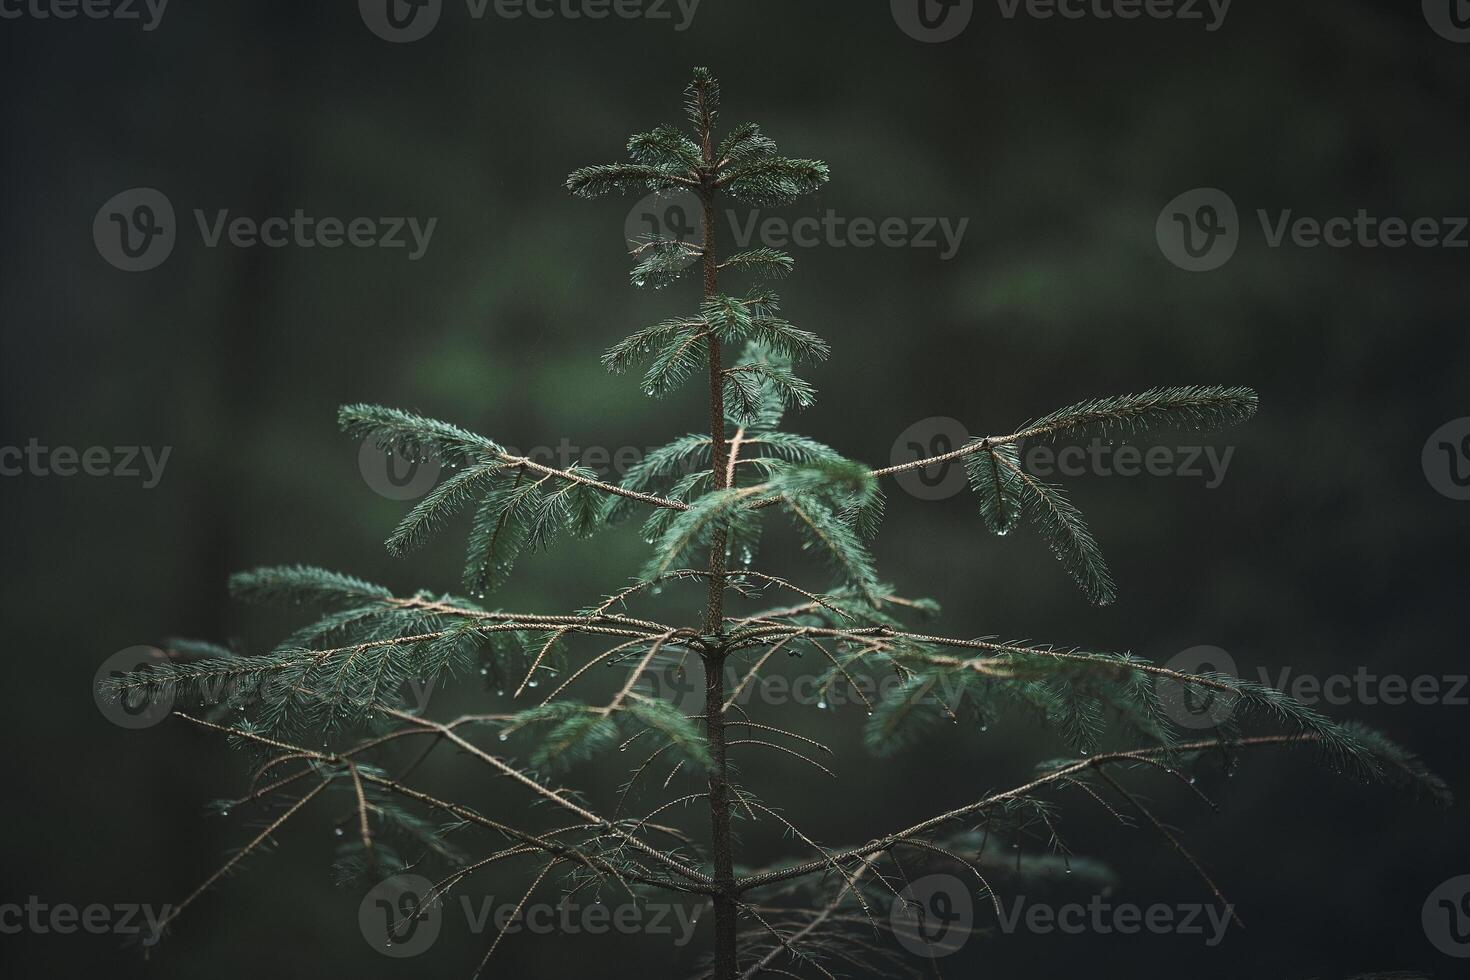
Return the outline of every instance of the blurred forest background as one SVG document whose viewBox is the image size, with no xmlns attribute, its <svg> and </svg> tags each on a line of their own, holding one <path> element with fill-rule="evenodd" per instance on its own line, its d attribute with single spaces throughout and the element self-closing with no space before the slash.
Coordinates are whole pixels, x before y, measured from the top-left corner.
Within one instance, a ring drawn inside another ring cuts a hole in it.
<svg viewBox="0 0 1470 980">
<path fill-rule="evenodd" d="M 726 123 L 759 120 L 789 154 L 827 160 L 833 182 L 785 215 L 969 218 L 960 250 L 799 247 L 797 274 L 781 288 L 788 316 L 832 341 L 835 356 L 809 373 L 823 397 L 787 425 L 879 466 L 904 428 L 938 415 L 993 433 L 1081 398 L 1171 383 L 1251 384 L 1262 394 L 1257 420 L 1209 440 L 1236 452 L 1218 489 L 1193 478 L 1088 477 L 1068 482 L 1114 566 L 1121 600 L 1091 609 L 1032 533 L 988 537 L 969 495 L 927 502 L 894 489 L 877 553 L 885 578 L 944 604 L 939 630 L 1131 651 L 1159 662 L 1201 643 L 1228 649 L 1245 672 L 1464 674 L 1469 505 L 1434 492 L 1419 463 L 1429 433 L 1468 414 L 1465 250 L 1267 247 L 1253 212 L 1438 217 L 1468 213 L 1470 50 L 1430 31 L 1417 3 L 1236 3 L 1217 32 L 1197 22 L 1006 19 L 985 3 L 960 39 L 928 45 L 904 36 L 884 3 L 703 0 L 688 31 L 646 20 L 473 20 L 454 2 L 427 39 L 390 45 L 366 29 L 353 2 L 175 2 L 154 31 L 115 21 L 0 21 L 4 138 L 0 148 L 0 445 L 172 446 L 164 478 L 0 478 L 8 687 L 2 901 L 176 903 L 253 831 L 239 820 L 204 816 L 207 801 L 243 790 L 242 760 L 221 742 L 176 722 L 125 732 L 102 717 L 89 690 L 97 666 L 113 651 L 178 635 L 268 645 L 295 622 L 229 603 L 226 575 L 259 564 L 320 563 L 407 591 L 458 589 L 459 535 L 398 562 L 380 544 L 405 507 L 370 490 L 333 418 L 339 403 L 377 401 L 452 420 L 513 445 L 654 446 L 702 424 L 698 386 L 660 404 L 600 368 L 598 353 L 633 328 L 693 308 L 694 283 L 655 294 L 629 289 L 621 235 L 631 201 L 575 202 L 561 186 L 573 166 L 619 159 L 626 134 L 675 119 L 690 66 L 708 63 L 725 82 Z M 1213 870 L 1249 926 L 1215 949 L 1192 937 L 989 935 L 942 963 L 946 976 L 1330 977 L 1394 968 L 1460 975 L 1424 937 L 1419 909 L 1435 885 L 1470 868 L 1463 816 L 1333 777 L 1301 754 L 1259 755 L 1202 785 L 1225 804 L 1217 816 L 1160 780 L 1147 787 Z M 352 894 L 330 883 L 333 811 L 321 808 L 189 913 L 147 963 L 112 936 L 8 935 L 0 939 L 9 974 L 199 977 L 468 975 L 487 943 L 455 923 L 423 958 L 395 963 L 364 944 Z M 821 842 L 850 844 L 1023 780 L 1034 763 L 1066 752 L 1055 735 L 1019 721 L 929 742 L 883 765 L 864 756 L 861 709 L 777 715 L 837 747 L 838 784 L 773 759 L 753 781 Z M 410 263 L 403 250 L 203 247 L 191 211 L 439 218 L 427 255 Z M 499 601 L 507 608 L 572 609 L 620 586 L 644 558 L 632 526 L 525 561 Z M 506 976 L 680 976 L 694 961 L 659 938 L 578 936 L 510 940 L 495 961 Z M 1070 844 L 1118 869 L 1120 898 L 1140 903 L 1209 900 L 1186 866 L 1147 830 L 1119 831 L 1079 794 L 1068 801 Z M 1181 191 L 1225 188 L 1248 226 L 1234 259 L 1210 274 L 1175 269 L 1153 238 L 1159 210 Z M 159 269 L 127 275 L 100 258 L 90 228 L 101 203 L 132 186 L 163 190 L 179 213 L 180 241 Z M 1464 792 L 1468 707 L 1355 704 L 1327 710 L 1371 722 L 1412 746 Z M 517 814 L 526 801 L 445 753 L 430 774 L 492 813 Z M 504 705 L 472 681 L 437 696 L 440 715 Z M 796 847 L 771 824 L 744 832 L 749 859 L 772 859 Z M 790 546 L 770 549 L 767 571 L 812 573 Z M 623 775 L 597 767 L 573 779 L 604 795 Z M 520 876 L 484 876 L 474 887 L 513 899 Z"/>
</svg>

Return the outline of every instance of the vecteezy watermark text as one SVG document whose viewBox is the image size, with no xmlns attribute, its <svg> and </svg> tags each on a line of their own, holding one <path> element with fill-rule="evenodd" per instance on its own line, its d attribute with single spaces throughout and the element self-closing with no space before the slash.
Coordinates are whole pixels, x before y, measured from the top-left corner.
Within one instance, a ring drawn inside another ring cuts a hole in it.
<svg viewBox="0 0 1470 980">
<path fill-rule="evenodd" d="M 54 20 L 68 21 L 80 17 L 92 20 L 113 20 L 123 22 L 140 22 L 143 32 L 151 32 L 159 26 L 169 0 L 0 0 L 0 20 L 30 19 L 39 21 Z"/>
<path fill-rule="evenodd" d="M 911 216 L 843 216 L 830 208 L 821 214 L 793 218 L 768 214 L 757 209 L 744 214 L 731 210 L 723 214 L 730 241 L 740 250 L 760 246 L 777 249 L 798 248 L 873 248 L 934 250 L 942 262 L 957 256 L 971 220 L 967 217 Z M 701 216 L 702 206 L 691 192 L 647 195 L 632 206 L 625 223 L 625 238 L 630 249 L 654 239 L 678 240 L 698 246 L 702 244 Z"/>
<path fill-rule="evenodd" d="M 94 446 L 84 447 L 43 445 L 33 436 L 24 446 L 0 446 L 0 477 L 69 477 L 80 476 L 142 479 L 143 489 L 152 489 L 159 484 L 172 450 L 171 445 L 158 448 L 147 446 Z"/>
<path fill-rule="evenodd" d="M 1003 933 L 1130 935 L 1142 933 L 1201 937 L 1208 948 L 1221 944 L 1234 918 L 1233 907 L 1191 903 L 1142 905 L 1114 901 L 1106 895 L 1093 894 L 1087 902 L 1050 903 L 1019 895 L 997 905 L 998 925 Z M 889 927 L 900 944 L 916 955 L 937 959 L 958 951 L 975 931 L 975 903 L 968 884 L 952 874 L 936 873 L 915 880 L 896 895 L 890 910 Z"/>
<path fill-rule="evenodd" d="M 1321 217 L 1299 214 L 1292 208 L 1272 210 L 1258 208 L 1255 214 L 1266 247 L 1396 249 L 1405 247 L 1458 249 L 1470 247 L 1470 217 L 1453 215 L 1408 217 L 1377 215 L 1362 207 L 1351 213 Z M 1179 194 L 1161 209 L 1154 228 L 1159 249 L 1170 262 L 1186 271 L 1201 272 L 1220 268 L 1233 256 L 1245 230 L 1233 199 L 1220 188 L 1200 187 Z"/>
<path fill-rule="evenodd" d="M 235 214 L 230 208 L 193 209 L 194 224 L 204 247 L 214 249 L 226 246 L 236 248 L 337 248 L 406 250 L 408 261 L 417 261 L 426 254 L 438 222 L 438 217 L 378 216 L 339 217 L 313 215 L 298 207 L 288 215 L 255 216 Z M 119 193 L 103 204 L 93 220 L 93 239 L 100 254 L 110 264 L 125 271 L 136 272 L 151 270 L 164 262 L 173 251 L 180 232 L 171 201 L 161 192 L 152 188 L 134 188 Z"/>
<path fill-rule="evenodd" d="M 994 0 L 997 13 L 1005 22 L 1022 18 L 1045 21 L 1054 19 L 1074 21 L 1083 20 L 1102 21 L 1168 20 L 1203 26 L 1205 31 L 1213 33 L 1222 27 L 1233 0 Z M 890 0 L 891 13 L 896 24 L 911 38 L 925 43 L 940 43 L 958 38 L 969 25 L 975 13 L 976 0 Z"/>
<path fill-rule="evenodd" d="M 409 500 L 421 497 L 433 489 L 442 474 L 442 465 L 432 458 L 418 458 L 407 454 L 384 452 L 370 436 L 362 442 L 359 451 L 359 468 L 365 482 L 380 495 L 393 500 Z M 590 445 L 583 447 L 563 436 L 556 445 L 538 445 L 524 452 L 510 446 L 505 447 L 508 455 L 522 457 L 543 465 L 561 469 L 579 466 L 590 469 L 601 479 L 623 479 L 654 447 Z M 703 467 L 692 456 L 677 472 L 686 474 Z"/>
<path fill-rule="evenodd" d="M 1362 664 L 1353 671 L 1327 674 L 1298 673 L 1289 665 L 1274 669 L 1262 665 L 1256 671 L 1256 683 L 1283 692 L 1304 706 L 1399 706 L 1404 705 L 1470 707 L 1470 674 L 1446 675 L 1379 673 Z M 1212 680 L 1224 679 L 1226 687 L 1203 684 L 1184 683 L 1168 677 L 1158 677 L 1155 690 L 1165 714 L 1181 727 L 1197 730 L 1222 726 L 1233 716 L 1240 698 L 1228 688 L 1228 679 L 1242 677 L 1231 653 L 1217 646 L 1201 645 L 1186 649 L 1168 660 L 1164 667 L 1188 675 L 1217 675 Z"/>
<path fill-rule="evenodd" d="M 676 948 L 687 945 L 693 938 L 701 906 L 666 902 L 626 902 L 610 906 L 599 901 L 546 903 L 498 902 L 490 896 L 459 895 L 457 903 L 448 904 L 427 878 L 412 874 L 400 874 L 377 884 L 363 897 L 357 917 L 363 937 L 377 951 L 398 959 L 420 955 L 435 943 L 443 927 L 447 909 L 458 909 L 471 934 L 527 932 L 536 935 L 599 935 L 611 932 L 671 937 Z"/>
<path fill-rule="evenodd" d="M 1203 937 L 1206 947 L 1216 947 L 1223 939 L 1233 918 L 1231 905 L 1223 907 L 1198 903 L 1165 904 L 1157 902 L 1144 907 L 1133 903 L 1115 903 L 1100 895 L 1093 895 L 1087 903 L 1066 903 L 1058 905 L 1029 901 L 1023 896 L 1017 896 L 999 913 L 1000 929 L 1007 934 L 1023 931 L 1039 934 L 1060 933 L 1074 935 L 1089 933 L 1100 935 L 1165 934 Z"/>
<path fill-rule="evenodd" d="M 691 24 L 702 0 L 465 0 L 466 12 L 471 20 L 482 21 L 488 16 L 507 21 L 532 20 L 600 21 L 610 19 L 672 23 L 676 32 L 684 32 Z M 407 43 L 423 39 L 438 25 L 444 11 L 444 0 L 359 0 L 359 12 L 364 23 L 372 33 L 391 43 Z"/>
<path fill-rule="evenodd" d="M 24 903 L 10 902 L 0 904 L 0 935 L 15 935 L 23 933 L 68 935 L 80 932 L 97 935 L 141 936 L 145 944 L 151 945 L 157 941 L 162 923 L 167 919 L 172 909 L 171 905 L 155 906 L 137 903 L 93 903 L 82 906 L 72 903 L 48 903 L 31 894 Z"/>
<path fill-rule="evenodd" d="M 1199 479 L 1207 489 L 1217 489 L 1224 481 L 1235 452 L 1235 446 L 1167 445 L 1144 446 L 1095 438 L 1084 444 L 1023 444 L 1020 457 L 1024 470 L 1041 479 L 1089 475 L 1130 478 L 1141 476 Z M 949 417 L 930 417 L 910 425 L 895 439 L 889 456 L 892 465 L 902 465 L 956 451 L 972 440 L 963 422 Z M 921 500 L 943 500 L 963 492 L 968 482 L 963 458 L 957 458 L 897 473 L 895 479 L 907 493 Z"/>
<path fill-rule="evenodd" d="M 107 720 L 122 728 L 137 730 L 154 726 L 169 717 L 179 694 L 176 685 L 169 683 L 148 683 L 150 670 L 164 671 L 176 661 L 169 653 L 152 646 L 135 646 L 117 652 L 105 659 L 93 676 L 93 696 L 98 709 Z M 212 707 L 224 704 L 244 710 L 261 703 L 276 703 L 301 695 L 298 680 L 277 675 L 239 676 L 223 674 L 196 681 L 190 691 L 201 704 Z M 374 703 L 405 704 L 417 713 L 426 710 L 437 687 L 436 677 L 407 677 L 376 692 Z M 124 690 L 119 685 L 128 679 L 137 679 Z"/>
</svg>

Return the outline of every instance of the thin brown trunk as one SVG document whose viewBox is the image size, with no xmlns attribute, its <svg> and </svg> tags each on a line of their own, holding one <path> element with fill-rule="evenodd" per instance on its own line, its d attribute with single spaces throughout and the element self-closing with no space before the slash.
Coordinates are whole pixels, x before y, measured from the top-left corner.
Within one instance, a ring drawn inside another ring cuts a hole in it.
<svg viewBox="0 0 1470 980">
<path fill-rule="evenodd" d="M 712 762 L 708 778 L 714 882 L 720 893 L 713 897 L 715 928 L 714 980 L 734 980 L 737 974 L 737 913 L 734 885 L 730 790 L 727 777 L 724 723 L 724 668 L 726 653 L 721 643 L 714 642 L 705 657 L 706 687 L 705 709 L 706 731 Z M 726 487 L 728 446 L 725 436 L 722 351 L 720 339 L 712 334 L 708 338 L 712 490 Z M 718 269 L 716 241 L 713 135 L 706 129 L 700 134 L 706 172 L 700 190 L 702 210 L 704 299 L 713 298 L 718 292 Z M 710 548 L 708 589 L 704 633 L 712 639 L 723 635 L 723 600 L 726 583 L 727 537 L 721 529 L 713 535 Z"/>
</svg>

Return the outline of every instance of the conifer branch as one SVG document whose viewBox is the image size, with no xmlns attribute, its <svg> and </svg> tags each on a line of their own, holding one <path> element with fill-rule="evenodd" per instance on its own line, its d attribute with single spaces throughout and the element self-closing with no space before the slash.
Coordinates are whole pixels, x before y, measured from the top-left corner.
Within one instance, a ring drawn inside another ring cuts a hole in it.
<svg viewBox="0 0 1470 980">
<path fill-rule="evenodd" d="M 1143 758 L 1155 758 L 1173 753 L 1201 752 L 1221 748 L 1243 748 L 1297 744 L 1313 744 L 1321 740 L 1309 732 L 1288 735 L 1254 736 L 1237 740 L 1204 740 L 1167 747 L 1146 747 L 1126 751 L 1101 754 L 1069 764 L 1016 788 L 985 797 L 975 802 L 950 810 L 861 846 L 833 854 L 831 860 L 840 861 L 862 857 L 885 851 L 899 843 L 984 810 L 1027 797 L 1033 792 L 1070 777 L 1109 765 L 1139 761 Z M 826 861 L 806 863 L 774 871 L 748 876 L 737 881 L 736 888 L 740 893 L 815 873 L 828 866 Z"/>
<path fill-rule="evenodd" d="M 1244 924 L 1234 906 L 1225 896 L 1219 887 L 1197 858 L 1188 850 L 1178 836 L 1161 821 L 1139 798 L 1120 783 L 1105 768 L 1097 768 L 1097 775 L 1129 802 L 1190 865 L 1211 891 L 1222 907 L 1228 910 L 1231 917 L 1239 927 L 1244 928 Z"/>
<path fill-rule="evenodd" d="M 362 779 L 390 791 L 443 811 L 459 819 L 499 833 L 542 851 L 576 862 L 592 870 L 615 875 L 621 874 L 629 880 L 668 890 L 700 894 L 711 893 L 708 885 L 700 881 L 697 872 L 682 872 L 683 881 L 621 871 L 605 860 L 492 820 L 463 805 L 443 800 L 393 780 L 363 771 Z M 175 711 L 173 715 L 198 726 L 281 751 L 304 755 L 326 765 L 339 765 L 343 760 L 341 755 L 314 751 L 265 737 L 241 728 L 220 725 Z M 439 733 L 452 740 L 456 737 L 449 733 L 458 724 L 440 725 L 409 715 L 400 716 L 421 726 L 408 734 Z M 243 856 L 243 852 L 188 898 L 190 903 Z M 605 829 L 610 826 L 598 818 L 587 820 L 585 812 L 578 812 L 588 826 Z M 250 845 L 256 847 L 267 838 L 272 828 L 267 828 L 267 832 Z M 175 919 L 183 907 L 182 903 L 173 910 Z M 331 783 L 329 778 L 316 791 L 324 789 Z M 670 857 L 665 863 L 679 864 Z M 544 792 L 552 792 L 532 782 Z"/>
</svg>

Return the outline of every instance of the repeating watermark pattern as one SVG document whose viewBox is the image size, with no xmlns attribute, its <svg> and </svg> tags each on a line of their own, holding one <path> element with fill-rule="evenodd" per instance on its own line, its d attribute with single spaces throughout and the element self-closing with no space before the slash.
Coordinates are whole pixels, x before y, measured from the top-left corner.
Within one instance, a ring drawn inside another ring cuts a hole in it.
<svg viewBox="0 0 1470 980">
<path fill-rule="evenodd" d="M 671 24 L 676 32 L 685 32 L 691 25 L 702 0 L 465 0 L 466 13 L 471 20 L 479 22 L 491 17 L 504 21 L 530 20 L 601 21 L 610 19 L 646 21 Z M 364 23 L 371 32 L 383 40 L 394 43 L 410 43 L 427 37 L 440 22 L 444 11 L 444 0 L 359 0 L 359 12 Z"/>
<path fill-rule="evenodd" d="M 789 218 L 756 210 L 745 213 L 730 210 L 723 212 L 724 227 L 735 247 L 742 250 L 758 246 L 776 249 L 849 248 L 863 249 L 874 248 L 935 250 L 940 261 L 949 261 L 958 254 L 970 223 L 969 217 L 845 216 L 829 209 L 820 215 Z M 693 245 L 687 265 L 697 260 L 694 250 L 702 246 L 702 207 L 695 194 L 685 191 L 671 194 L 651 193 L 635 203 L 628 213 L 623 232 L 630 252 L 653 239 L 672 239 Z"/>
<path fill-rule="evenodd" d="M 158 487 L 173 447 L 127 446 L 95 446 L 83 447 L 42 445 L 37 437 L 33 437 L 23 446 L 0 446 L 0 477 L 55 477 L 68 478 L 78 476 L 141 479 L 144 490 Z"/>
<path fill-rule="evenodd" d="M 1140 19 L 1167 20 L 1201 24 L 1207 32 L 1212 33 L 1222 28 L 1233 0 L 996 0 L 1002 17 L 1011 21 L 1020 16 L 1041 20 L 1051 19 L 1108 21 L 1113 20 L 1131 21 Z"/>
<path fill-rule="evenodd" d="M 129 674 L 169 664 L 171 659 L 159 648 L 148 646 L 134 646 L 117 652 L 107 658 L 98 668 L 93 678 L 93 695 L 98 709 L 107 720 L 122 728 L 136 730 L 151 727 L 164 720 L 172 711 L 174 700 L 171 692 L 166 694 L 137 690 L 118 695 L 111 690 L 110 686 Z"/>
<path fill-rule="evenodd" d="M 1000 930 L 1006 934 L 1125 935 L 1148 934 L 1199 937 L 1208 948 L 1222 943 L 1234 919 L 1233 905 L 1219 906 L 1201 903 L 1154 903 L 1147 905 L 1114 901 L 1106 895 L 1096 893 L 1085 902 L 1050 903 L 1019 895 L 1001 902 L 997 913 Z M 941 958 L 959 951 L 975 931 L 975 902 L 965 882 L 956 876 L 940 873 L 919 878 L 903 889 L 890 906 L 890 927 L 897 940 L 911 953 L 926 958 Z"/>
<path fill-rule="evenodd" d="M 1462 417 L 1450 421 L 1438 428 L 1426 441 L 1421 454 L 1421 463 L 1427 480 L 1434 489 L 1445 497 L 1456 500 L 1470 500 L 1470 417 Z"/>
<path fill-rule="evenodd" d="M 1255 213 L 1266 247 L 1395 249 L 1404 247 L 1457 249 L 1470 247 L 1470 216 L 1421 216 L 1412 218 L 1376 215 L 1361 207 L 1354 214 L 1319 217 L 1297 215 L 1292 208 L 1273 210 L 1258 208 Z M 1170 262 L 1186 271 L 1201 272 L 1220 268 L 1233 256 L 1244 231 L 1235 203 L 1228 194 L 1217 188 L 1204 187 L 1187 191 L 1171 200 L 1159 214 L 1155 229 L 1159 249 Z"/>
<path fill-rule="evenodd" d="M 1193 730 L 1213 728 L 1225 723 L 1233 714 L 1236 698 L 1225 692 L 1185 685 L 1165 676 L 1156 680 L 1155 692 L 1164 713 L 1182 728 Z M 1200 645 L 1179 652 L 1163 666 L 1177 672 L 1190 674 L 1213 673 L 1238 677 L 1235 661 L 1228 652 L 1216 646 Z"/>
<path fill-rule="evenodd" d="M 895 466 L 911 463 L 917 460 L 949 453 L 966 445 L 972 439 L 963 423 L 951 417 L 938 416 L 919 420 L 900 433 L 891 447 L 890 464 Z M 950 460 L 945 462 L 901 472 L 895 475 L 895 480 L 903 490 L 918 499 L 931 501 L 947 499 L 960 493 L 968 482 L 962 461 Z"/>
<path fill-rule="evenodd" d="M 461 914 L 466 928 L 474 935 L 524 932 L 536 935 L 602 935 L 610 932 L 670 937 L 676 948 L 688 945 L 694 936 L 701 907 L 677 903 L 657 902 L 606 904 L 599 901 L 547 903 L 498 902 L 491 896 L 460 895 L 453 905 L 446 903 L 426 877 L 404 873 L 381 882 L 368 892 L 359 906 L 358 918 L 362 936 L 375 949 L 396 959 L 421 955 L 437 941 L 450 908 Z"/>
<path fill-rule="evenodd" d="M 1422 0 L 1422 8 L 1426 21 L 1434 32 L 1448 40 L 1458 43 L 1470 43 L 1470 4 L 1463 0 Z"/>
<path fill-rule="evenodd" d="M 163 650 L 148 646 L 136 646 L 114 653 L 100 665 L 93 678 L 93 695 L 98 708 L 104 717 L 120 727 L 137 730 L 154 726 L 166 719 L 172 711 L 177 698 L 173 685 L 134 686 L 120 693 L 115 685 L 127 676 L 174 663 L 173 659 Z M 226 704 L 245 710 L 257 703 L 273 703 L 299 694 L 297 679 L 268 674 L 258 677 L 230 677 L 202 679 L 192 690 L 200 704 L 210 707 Z M 380 701 L 400 704 L 415 712 L 427 710 L 437 686 L 436 678 L 405 678 L 398 686 L 384 688 L 379 695 Z"/>
<path fill-rule="evenodd" d="M 1442 954 L 1457 958 L 1470 958 L 1470 875 L 1461 875 L 1447 880 L 1434 889 L 1426 899 L 1422 909 L 1422 923 L 1426 937 Z"/>
<path fill-rule="evenodd" d="M 1006 22 L 1022 18 L 1038 20 L 1101 21 L 1168 20 L 1202 25 L 1206 32 L 1213 33 L 1224 25 L 1232 0 L 995 0 L 998 16 Z M 891 12 L 895 22 L 905 34 L 920 42 L 941 43 L 955 39 L 967 29 L 975 13 L 975 0 L 890 0 Z"/>
<path fill-rule="evenodd" d="M 1352 673 L 1296 674 L 1290 666 L 1273 669 L 1263 666 L 1256 670 L 1256 682 L 1283 692 L 1305 706 L 1400 706 L 1404 705 L 1465 707 L 1470 704 L 1470 675 L 1410 675 L 1376 672 L 1366 666 L 1358 666 Z M 1228 692 L 1209 690 L 1182 684 L 1168 678 L 1159 678 L 1155 689 L 1166 715 L 1182 727 L 1196 730 L 1219 726 L 1231 718 L 1237 699 Z M 1216 646 L 1194 646 L 1172 657 L 1165 666 L 1183 673 L 1215 673 L 1242 678 L 1230 653 Z"/>
<path fill-rule="evenodd" d="M 1211 271 L 1223 265 L 1233 256 L 1240 239 L 1238 214 L 1233 200 L 1223 191 L 1216 188 L 1204 187 L 1184 192 L 1166 204 L 1158 216 L 1155 229 L 1157 242 L 1165 257 L 1176 266 L 1191 272 Z"/>
<path fill-rule="evenodd" d="M 442 474 L 442 466 L 434 460 L 401 453 L 388 453 L 379 447 L 374 437 L 367 437 L 359 448 L 359 469 L 366 483 L 377 493 L 391 500 L 417 499 L 432 490 Z M 512 446 L 505 446 L 508 455 L 522 457 L 546 466 L 562 469 L 579 466 L 592 470 L 601 479 L 621 480 L 656 447 L 580 445 L 563 436 L 555 445 L 540 445 L 523 452 Z M 682 475 L 703 467 L 692 457 L 673 471 Z"/>
<path fill-rule="evenodd" d="M 30 895 L 25 902 L 7 902 L 0 905 L 0 934 L 71 935 L 79 932 L 94 935 L 108 935 L 138 938 L 147 946 L 158 942 L 162 923 L 168 918 L 173 906 L 169 905 L 156 906 L 140 903 L 93 903 L 85 905 L 64 902 L 52 903 L 44 901 L 37 895 Z"/>
<path fill-rule="evenodd" d="M 963 693 L 954 677 L 941 676 L 911 691 L 905 691 L 904 682 L 893 672 L 884 672 L 875 677 L 854 666 L 837 678 L 830 672 L 762 673 L 747 678 L 745 670 L 732 666 L 726 666 L 724 687 L 732 704 L 743 706 L 758 704 L 765 707 L 798 706 L 825 710 L 856 706 L 867 710 L 870 706 L 903 696 L 915 704 L 949 705 L 958 703 Z M 643 696 L 668 701 L 687 714 L 699 714 L 704 708 L 705 676 L 702 670 L 690 670 L 677 663 L 651 665 L 640 676 L 634 689 Z M 790 645 L 791 656 L 800 656 L 800 651 Z"/>
<path fill-rule="evenodd" d="M 1207 489 L 1217 489 L 1224 481 L 1235 452 L 1235 446 L 1144 446 L 1095 438 L 1084 444 L 1051 445 L 1042 443 L 1021 446 L 1022 467 L 1033 476 L 1044 479 L 1090 475 L 1104 477 L 1171 477 L 1200 480 Z M 895 440 L 890 451 L 890 464 L 897 466 L 945 454 L 964 447 L 972 439 L 963 423 L 950 417 L 938 416 L 921 420 L 907 427 Z M 967 484 L 964 459 L 952 459 L 895 474 L 895 480 L 904 491 L 921 500 L 943 500 L 959 494 Z"/>
<path fill-rule="evenodd" d="M 358 217 L 315 216 L 298 207 L 291 214 L 262 217 L 235 215 L 227 207 L 208 211 L 198 207 L 191 212 L 201 243 L 205 248 L 337 248 L 407 250 L 408 261 L 419 261 L 427 252 L 438 223 L 438 217 L 425 218 L 402 216 Z M 172 254 L 180 232 L 173 207 L 166 195 L 154 188 L 133 188 L 111 197 L 98 211 L 93 221 L 93 237 L 100 255 L 111 265 L 128 272 L 142 272 L 158 267 Z"/>
<path fill-rule="evenodd" d="M 358 456 L 359 470 L 364 480 L 373 491 L 390 500 L 401 501 L 418 499 L 431 491 L 437 483 L 443 467 L 436 459 L 418 457 L 405 453 L 393 453 L 380 448 L 371 435 L 362 442 Z"/>
<path fill-rule="evenodd" d="M 1001 931 L 1008 934 L 1023 931 L 1038 934 L 1063 934 L 1130 935 L 1143 934 L 1201 937 L 1206 947 L 1214 948 L 1222 942 L 1233 920 L 1233 905 L 1219 906 L 1200 903 L 1153 903 L 1143 907 L 1135 903 L 1115 902 L 1102 895 L 1093 895 L 1087 903 L 1054 904 L 1029 901 L 1025 896 L 1018 896 L 1008 903 L 1003 902 L 999 918 Z"/>
<path fill-rule="evenodd" d="M 158 28 L 170 0 L 0 0 L 0 20 L 16 20 L 27 19 L 41 21 L 55 20 L 70 21 L 79 17 L 92 20 L 111 20 L 126 23 L 138 23 L 144 32 L 152 32 Z"/>
<path fill-rule="evenodd" d="M 360 903 L 358 915 L 359 927 L 364 938 L 372 947 L 385 955 L 396 958 L 409 958 L 423 953 L 433 945 L 442 930 L 444 906 L 442 900 L 434 898 L 433 883 L 420 875 L 402 874 L 382 881 L 369 890 Z"/>
<path fill-rule="evenodd" d="M 927 43 L 941 43 L 955 39 L 965 31 L 974 15 L 975 0 L 890 0 L 891 13 L 895 22 L 903 32 L 913 39 Z"/>
<path fill-rule="evenodd" d="M 110 264 L 124 271 L 139 272 L 155 268 L 168 258 L 175 246 L 177 231 L 174 209 L 165 194 L 153 188 L 140 187 L 123 191 L 104 203 L 94 218 L 93 237 L 100 254 Z"/>
<path fill-rule="evenodd" d="M 1273 674 L 1263 667 L 1258 671 L 1260 682 L 1286 693 L 1302 704 L 1310 706 L 1326 705 L 1399 706 L 1403 705 L 1464 707 L 1470 704 L 1470 675 L 1426 675 L 1380 674 L 1360 665 L 1352 674 L 1339 673 L 1322 676 L 1305 674 L 1297 675 L 1288 667 L 1281 668 Z"/>
<path fill-rule="evenodd" d="M 969 890 L 959 878 L 946 874 L 931 874 L 915 880 L 902 889 L 891 904 L 889 924 L 895 938 L 906 950 L 917 956 L 936 959 L 951 955 L 963 947 L 972 934 L 974 925 L 974 900 Z"/>
</svg>

